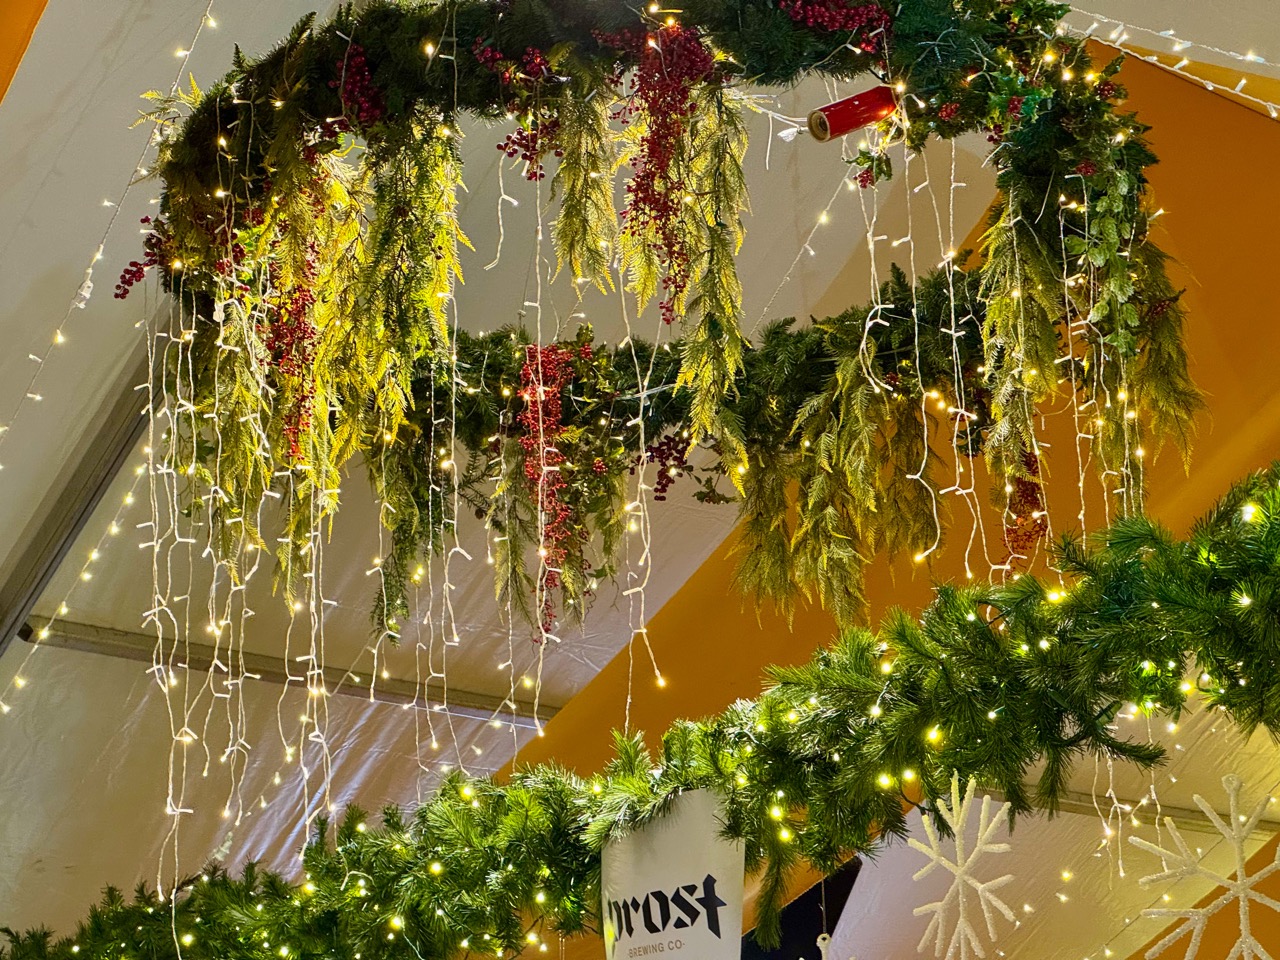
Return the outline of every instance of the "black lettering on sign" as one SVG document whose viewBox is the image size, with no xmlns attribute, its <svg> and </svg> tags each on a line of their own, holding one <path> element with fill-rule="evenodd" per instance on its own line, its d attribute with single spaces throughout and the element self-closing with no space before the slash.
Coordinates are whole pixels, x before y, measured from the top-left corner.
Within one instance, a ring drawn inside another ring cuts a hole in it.
<svg viewBox="0 0 1280 960">
<path fill-rule="evenodd" d="M 698 884 L 679 885 L 669 894 L 661 890 L 649 891 L 642 899 L 634 896 L 609 901 L 607 913 L 618 940 L 635 936 L 635 926 L 639 922 L 649 934 L 658 934 L 670 928 L 689 929 L 705 916 L 707 929 L 718 938 L 722 938 L 720 919 L 720 909 L 728 904 L 716 892 L 717 879 L 708 873 L 702 881 L 700 895 Z M 673 905 L 678 912 L 673 916 Z"/>
</svg>

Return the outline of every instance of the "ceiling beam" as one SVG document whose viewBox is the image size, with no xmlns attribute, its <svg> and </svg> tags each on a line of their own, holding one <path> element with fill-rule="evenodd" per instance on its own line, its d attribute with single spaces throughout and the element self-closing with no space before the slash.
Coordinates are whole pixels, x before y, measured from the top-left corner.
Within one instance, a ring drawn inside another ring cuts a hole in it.
<svg viewBox="0 0 1280 960">
<path fill-rule="evenodd" d="M 64 470 L 35 510 L 21 537 L 22 549 L 0 575 L 0 656 L 13 640 L 142 435 L 148 421 L 144 415 L 145 397 L 134 388 L 149 379 L 149 366 L 145 339 L 140 336 L 131 361 L 109 394 L 104 410 L 87 424 L 68 468 Z"/>
<path fill-rule="evenodd" d="M 1132 814 L 1149 823 L 1154 820 L 1158 811 L 1160 819 L 1173 818 L 1180 831 L 1219 835 L 1217 830 L 1200 809 L 1161 803 L 1158 808 L 1153 800 L 1146 801 L 1118 798 L 1114 801 L 1120 808 L 1118 814 L 1125 822 Z M 1096 800 L 1091 794 L 1081 791 L 1065 790 L 1057 805 L 1055 812 L 1104 819 L 1112 806 L 1112 799 L 1101 795 Z M 1263 817 L 1250 834 L 1250 839 L 1265 840 L 1280 832 L 1280 818 Z M 1043 810 L 1047 809 L 1047 804 L 1037 799 L 1035 785 L 1026 785 L 1025 790 L 1033 807 Z M 994 789 L 985 791 L 998 801 L 1005 800 L 1003 792 Z M 1225 821 L 1232 819 L 1229 812 L 1215 811 Z M 1280 802 L 1276 802 L 1277 813 L 1280 813 Z M 1103 814 L 1099 818 L 1099 808 Z"/>
<path fill-rule="evenodd" d="M 422 708 L 460 718 L 506 724 L 535 729 L 556 715 L 557 708 L 539 704 L 536 713 L 532 703 L 464 690 L 431 681 L 420 686 L 411 680 L 363 678 L 344 668 L 328 667 L 323 670 L 325 688 L 330 694 L 399 705 L 417 703 Z M 18 635 L 27 642 L 41 646 L 92 653 L 152 665 L 154 661 L 156 638 L 144 634 L 86 624 L 32 617 Z M 305 687 L 305 679 L 290 672 L 282 658 L 244 651 L 237 659 L 245 671 L 264 683 Z M 182 645 L 183 655 L 177 666 L 194 671 L 210 671 L 218 654 L 214 647 L 203 643 L 189 642 Z"/>
</svg>

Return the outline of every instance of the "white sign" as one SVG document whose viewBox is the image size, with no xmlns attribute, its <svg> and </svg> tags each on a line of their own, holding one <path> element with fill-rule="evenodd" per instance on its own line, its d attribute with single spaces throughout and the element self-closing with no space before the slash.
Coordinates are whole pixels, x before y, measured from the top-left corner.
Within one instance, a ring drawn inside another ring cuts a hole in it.
<svg viewBox="0 0 1280 960">
<path fill-rule="evenodd" d="M 720 837 L 719 800 L 712 794 L 701 790 L 678 796 L 668 815 L 605 847 L 602 857 L 602 912 L 607 960 L 634 960 L 653 957 L 677 960 L 740 960 L 744 885 L 744 852 L 740 844 L 729 843 Z"/>
</svg>

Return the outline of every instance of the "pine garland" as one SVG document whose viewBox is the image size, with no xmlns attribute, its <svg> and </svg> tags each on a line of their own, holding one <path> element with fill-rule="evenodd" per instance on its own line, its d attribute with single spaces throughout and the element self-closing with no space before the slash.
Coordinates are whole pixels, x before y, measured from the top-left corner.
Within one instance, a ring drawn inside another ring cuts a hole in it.
<svg viewBox="0 0 1280 960">
<path fill-rule="evenodd" d="M 1154 161 L 1141 123 L 1123 111 L 1118 61 L 1094 68 L 1080 41 L 1057 30 L 1066 7 L 1041 0 L 913 0 L 894 4 L 833 0 L 692 0 L 670 23 L 623 0 L 454 0 L 415 4 L 378 0 L 320 26 L 306 18 L 274 51 L 255 61 L 237 54 L 231 73 L 211 89 L 158 98 L 154 115 L 166 129 L 155 171 L 165 181 L 160 216 L 147 239 L 146 262 L 126 269 L 118 296 L 154 265 L 194 319 L 177 340 L 165 392 L 195 414 L 172 432 L 173 460 L 192 474 L 191 506 L 209 510 L 230 570 L 240 547 L 272 543 L 256 526 L 257 508 L 273 477 L 290 476 L 282 580 L 291 589 L 301 574 L 313 527 L 338 509 L 339 470 L 357 454 L 373 466 L 378 493 L 397 510 L 390 600 L 376 619 L 390 631 L 420 545 L 437 543 L 458 483 L 469 505 L 509 534 L 497 557 L 502 594 L 525 607 L 531 582 L 524 565 L 545 543 L 528 485 L 490 466 L 480 442 L 466 442 L 472 461 L 438 476 L 438 458 L 392 448 L 432 435 L 417 409 L 453 384 L 455 355 L 486 366 L 464 339 L 454 343 L 446 316 L 467 238 L 456 218 L 458 118 L 465 114 L 514 126 L 501 148 L 533 179 L 548 177 L 560 207 L 551 231 L 560 266 L 576 281 L 611 289 L 619 276 L 633 296 L 684 322 L 675 381 L 680 439 L 710 441 L 742 505 L 755 554 L 742 568 L 743 584 L 788 606 L 802 593 L 819 598 L 845 623 L 859 604 L 862 563 L 879 548 L 916 550 L 939 539 L 927 488 L 910 477 L 929 459 L 923 422 L 902 402 L 887 405 L 882 377 L 900 375 L 869 354 L 865 332 L 843 326 L 834 383 L 814 384 L 804 407 L 761 401 L 749 384 L 759 374 L 786 392 L 785 368 L 761 365 L 786 351 L 750 348 L 741 329 L 741 289 L 734 262 L 747 206 L 743 84 L 791 84 L 809 75 L 869 76 L 900 90 L 899 111 L 883 121 L 858 159 L 862 186 L 891 175 L 887 147 L 987 132 L 1001 195 L 963 311 L 983 316 L 965 385 L 944 367 L 933 384 L 982 399 L 981 417 L 961 432 L 1011 490 L 1010 514 L 1039 497 L 1036 408 L 1071 388 L 1096 404 L 1095 463 L 1123 492 L 1122 511 L 1141 509 L 1141 450 L 1170 438 L 1186 452 L 1201 399 L 1187 372 L 1180 301 L 1149 234 L 1145 171 Z M 634 462 L 596 443 L 605 471 L 574 519 L 580 531 L 616 531 L 619 491 Z M 562 599 L 579 610 L 612 556 L 606 543 L 597 565 L 574 545 Z M 797 478 L 808 495 L 799 527 L 789 528 L 782 493 Z M 748 436 L 761 416 L 811 449 Z M 626 208 L 614 209 L 614 178 L 629 164 Z M 499 499 L 474 488 L 481 475 L 497 483 Z M 519 450 L 498 463 L 518 471 Z"/>
<path fill-rule="evenodd" d="M 141 888 L 131 902 L 111 889 L 73 936 L 55 940 L 48 932 L 12 933 L 0 960 L 155 960 L 235 957 L 369 960 L 518 954 L 558 937 L 599 930 L 599 851 L 609 839 L 661 815 L 683 790 L 712 789 L 725 801 L 725 835 L 744 842 L 749 870 L 765 872 L 759 935 L 764 944 L 776 942 L 785 874 L 800 862 L 830 872 L 851 854 L 871 852 L 907 832 L 906 812 L 913 804 L 933 816 L 955 773 L 1003 793 L 1015 818 L 1040 805 L 1054 811 L 1077 760 L 1100 755 L 1147 767 L 1163 762 L 1163 748 L 1117 730 L 1119 715 L 1177 715 L 1193 697 L 1249 732 L 1260 726 L 1280 736 L 1280 467 L 1279 463 L 1240 482 L 1181 541 L 1145 516 L 1123 519 L 1089 544 L 1067 537 L 1056 548 L 1062 584 L 1026 577 L 1004 585 L 941 587 L 919 619 L 897 610 L 874 632 L 851 629 L 804 666 L 772 669 L 767 691 L 708 720 L 678 722 L 664 734 L 660 755 L 651 756 L 640 737 L 617 737 L 617 756 L 599 776 L 582 778 L 549 765 L 518 771 L 506 785 L 453 775 L 416 811 L 385 810 L 379 826 L 351 809 L 331 836 L 323 825 L 304 855 L 305 879 L 297 886 L 250 866 L 237 878 L 216 868 L 184 882 L 170 903 Z"/>
</svg>

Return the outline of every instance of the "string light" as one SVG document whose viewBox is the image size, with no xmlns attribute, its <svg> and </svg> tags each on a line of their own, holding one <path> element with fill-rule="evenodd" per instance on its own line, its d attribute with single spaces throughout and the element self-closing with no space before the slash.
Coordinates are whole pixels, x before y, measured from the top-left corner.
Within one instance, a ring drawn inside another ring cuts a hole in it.
<svg viewBox="0 0 1280 960">
<path fill-rule="evenodd" d="M 1187 69 L 1194 62 L 1182 54 L 1194 48 L 1232 60 L 1280 68 L 1280 63 L 1273 62 L 1260 56 L 1253 51 L 1242 53 L 1205 43 L 1177 38 L 1174 30 L 1161 30 L 1129 24 L 1101 14 L 1074 7 L 1075 12 L 1082 16 L 1092 18 L 1093 22 L 1088 28 L 1075 31 L 1085 37 L 1091 37 L 1099 42 L 1125 51 L 1166 71 L 1174 73 L 1200 84 L 1210 91 L 1220 89 L 1217 84 Z M 1276 103 L 1244 92 L 1248 76 L 1241 76 L 1233 87 L 1228 88 L 1233 96 L 1252 103 L 1265 110 L 1272 119 L 1280 118 Z M 1164 42 L 1170 42 L 1170 53 L 1178 55 L 1180 59 L 1172 65 L 1159 60 L 1159 54 L 1147 51 Z M 1149 37 L 1150 46 L 1147 50 L 1136 48 L 1128 43 L 1131 29 Z M 1094 34 L 1102 24 L 1115 25 L 1105 39 Z"/>
<path fill-rule="evenodd" d="M 29 402 L 41 402 L 45 397 L 35 389 L 55 346 L 64 346 L 68 342 L 64 331 L 75 309 L 85 309 L 94 289 L 93 277 L 95 266 L 103 257 L 106 244 L 114 229 L 125 201 L 141 177 L 147 174 L 145 161 L 157 139 L 158 132 L 168 120 L 160 116 L 151 124 L 146 141 L 134 166 L 137 176 L 131 175 L 127 178 L 117 200 L 104 200 L 103 205 L 113 208 L 112 214 L 83 274 L 83 278 L 69 302 L 63 315 L 56 324 L 45 350 L 39 354 L 30 354 L 35 366 L 26 387 L 7 417 L 0 421 L 0 450 L 12 432 L 12 428 Z M 170 98 L 176 93 L 186 72 L 190 57 L 205 26 L 217 27 L 211 15 L 214 0 L 209 0 L 192 38 L 186 47 L 177 49 L 176 54 L 182 61 L 169 88 Z"/>
</svg>

